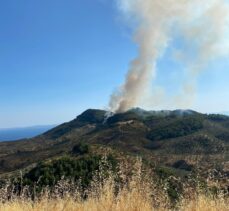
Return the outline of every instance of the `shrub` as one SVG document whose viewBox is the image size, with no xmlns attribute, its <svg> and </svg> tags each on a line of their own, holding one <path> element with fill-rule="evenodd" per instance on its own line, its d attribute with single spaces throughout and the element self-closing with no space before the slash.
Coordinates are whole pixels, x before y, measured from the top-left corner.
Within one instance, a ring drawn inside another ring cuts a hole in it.
<svg viewBox="0 0 229 211">
<path fill-rule="evenodd" d="M 36 167 L 25 174 L 23 179 L 24 181 L 24 185 L 29 185 L 37 183 L 38 187 L 40 188 L 48 186 L 53 186 L 62 179 L 72 180 L 76 182 L 80 182 L 83 188 L 87 187 L 90 183 L 92 179 L 94 173 L 99 170 L 99 168 L 102 158 L 101 156 L 85 156 L 87 157 L 82 157 L 78 159 L 69 157 L 62 158 L 48 163 L 44 162 L 41 163 Z M 114 170 L 116 164 L 115 160 L 112 156 L 108 156 L 107 161 Z"/>
<path fill-rule="evenodd" d="M 82 155 L 88 153 L 89 153 L 89 145 L 81 142 L 81 143 L 78 144 L 73 147 L 72 152 L 74 154 L 78 154 Z"/>
</svg>

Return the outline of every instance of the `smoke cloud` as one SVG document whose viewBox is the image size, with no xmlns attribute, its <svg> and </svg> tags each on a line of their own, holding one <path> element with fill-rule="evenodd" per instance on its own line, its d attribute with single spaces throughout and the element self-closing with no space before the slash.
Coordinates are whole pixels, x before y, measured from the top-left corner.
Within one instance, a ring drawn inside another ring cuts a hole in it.
<svg viewBox="0 0 229 211">
<path fill-rule="evenodd" d="M 138 47 L 138 55 L 131 63 L 124 84 L 116 91 L 112 94 L 109 105 L 111 111 L 116 112 L 123 112 L 142 103 L 144 98 L 145 93 L 149 93 L 152 87 L 152 80 L 155 79 L 158 60 L 176 37 L 178 37 L 184 42 L 183 46 L 175 50 L 177 60 L 183 64 L 188 76 L 182 87 L 181 94 L 174 97 L 170 102 L 181 104 L 182 99 L 186 101 L 184 96 L 188 96 L 190 100 L 195 94 L 195 79 L 206 67 L 209 62 L 222 56 L 228 56 L 229 50 L 229 8 L 227 0 L 135 0 L 117 0 L 118 6 L 120 10 L 131 24 L 135 26 L 134 39 Z M 152 98 L 150 99 L 160 104 L 158 94 L 152 93 L 152 96 L 157 96 L 157 99 Z M 163 92 L 165 98 L 166 96 Z"/>
</svg>

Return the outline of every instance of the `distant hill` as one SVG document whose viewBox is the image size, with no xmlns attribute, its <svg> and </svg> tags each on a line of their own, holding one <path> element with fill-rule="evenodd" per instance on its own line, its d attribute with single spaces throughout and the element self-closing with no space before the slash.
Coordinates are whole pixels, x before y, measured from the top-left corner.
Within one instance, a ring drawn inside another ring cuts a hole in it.
<svg viewBox="0 0 229 211">
<path fill-rule="evenodd" d="M 221 112 L 221 114 L 229 116 L 229 111 L 223 111 L 225 112 Z"/>
<path fill-rule="evenodd" d="M 44 126 L 37 126 L 27 127 L 17 128 L 13 128 L 1 129 L 0 127 L 0 141 L 6 141 L 17 140 L 27 138 L 31 138 L 35 136 L 39 135 L 47 131 L 56 126 L 57 125 L 46 125 Z"/>
<path fill-rule="evenodd" d="M 52 159 L 63 156 L 67 154 L 71 155 L 75 148 L 81 143 L 89 145 L 91 149 L 90 153 L 94 154 L 100 151 L 105 152 L 108 148 L 117 154 L 136 155 L 141 156 L 150 163 L 171 166 L 171 168 L 177 168 L 176 164 L 183 160 L 193 166 L 198 166 L 205 172 L 209 169 L 216 167 L 225 170 L 229 169 L 229 117 L 224 115 L 214 114 L 204 114 L 189 110 L 161 111 L 147 111 L 139 108 L 135 108 L 124 113 L 114 114 L 109 114 L 109 118 L 107 118 L 107 112 L 103 110 L 89 109 L 84 112 L 71 121 L 58 126 L 48 131 L 43 134 L 30 139 L 11 142 L 0 142 L 0 174 L 10 172 L 28 167 L 39 162 Z"/>
</svg>

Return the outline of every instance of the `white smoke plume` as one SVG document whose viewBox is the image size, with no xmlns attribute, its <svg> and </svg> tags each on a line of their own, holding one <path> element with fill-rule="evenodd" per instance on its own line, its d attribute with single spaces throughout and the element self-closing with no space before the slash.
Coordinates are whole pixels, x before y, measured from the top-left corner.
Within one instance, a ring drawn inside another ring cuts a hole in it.
<svg viewBox="0 0 229 211">
<path fill-rule="evenodd" d="M 177 102 L 185 96 L 192 98 L 195 93 L 195 79 L 201 71 L 205 69 L 206 65 L 212 60 L 216 59 L 221 56 L 228 56 L 229 48 L 229 6 L 227 0 L 117 0 L 120 10 L 135 27 L 134 40 L 138 46 L 138 55 L 131 63 L 124 84 L 120 87 L 118 91 L 114 92 L 111 97 L 109 106 L 111 111 L 116 112 L 123 112 L 131 108 L 139 105 L 143 98 L 145 93 L 151 88 L 152 80 L 156 75 L 157 62 L 176 36 L 180 37 L 184 43 L 183 47 L 179 49 L 175 49 L 176 53 L 186 69 L 188 77 L 184 83 L 182 93 L 174 98 L 174 102 Z M 150 99 L 155 102 L 159 99 Z"/>
</svg>

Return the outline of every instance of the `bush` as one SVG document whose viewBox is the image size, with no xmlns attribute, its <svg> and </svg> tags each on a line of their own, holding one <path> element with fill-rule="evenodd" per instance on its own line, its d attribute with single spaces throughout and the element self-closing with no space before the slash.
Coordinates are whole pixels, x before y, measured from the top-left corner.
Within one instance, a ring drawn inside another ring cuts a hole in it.
<svg viewBox="0 0 229 211">
<path fill-rule="evenodd" d="M 38 187 L 40 188 L 48 186 L 53 186 L 62 179 L 71 180 L 76 181 L 74 182 L 80 181 L 83 188 L 87 187 L 91 181 L 94 173 L 99 170 L 99 168 L 102 158 L 101 156 L 88 156 L 86 157 L 82 157 L 78 159 L 69 157 L 62 158 L 48 163 L 43 162 L 43 163 L 38 164 L 38 166 L 33 169 L 26 174 L 25 174 L 23 179 L 24 181 L 24 185 L 30 185 L 38 182 Z M 107 163 L 115 169 L 116 164 L 115 159 L 111 156 L 107 156 Z"/>
<path fill-rule="evenodd" d="M 82 155 L 88 153 L 89 153 L 89 145 L 84 143 L 80 143 L 76 145 L 75 145 L 72 150 L 73 155 L 74 154 L 78 154 Z"/>
<path fill-rule="evenodd" d="M 162 186 L 165 186 L 165 188 L 170 199 L 171 200 L 175 202 L 175 201 L 179 200 L 180 194 L 181 194 L 183 190 L 182 183 L 179 179 L 177 179 L 175 175 L 176 175 L 174 171 L 171 169 L 167 167 L 159 167 L 157 168 L 156 169 L 156 173 L 162 181 Z"/>
<path fill-rule="evenodd" d="M 177 161 L 171 166 L 178 169 L 186 170 L 187 171 L 191 171 L 193 168 L 193 166 L 189 164 L 184 160 L 179 160 Z"/>
</svg>

